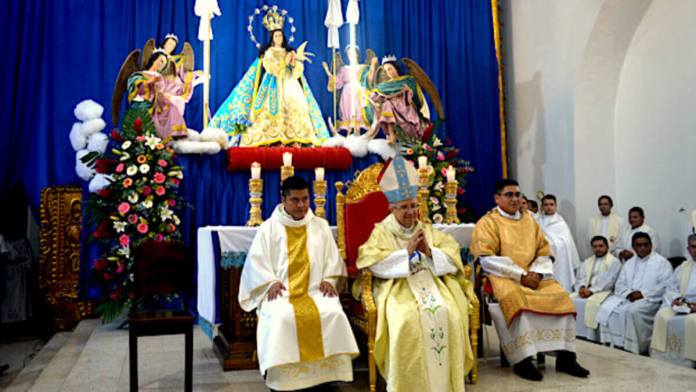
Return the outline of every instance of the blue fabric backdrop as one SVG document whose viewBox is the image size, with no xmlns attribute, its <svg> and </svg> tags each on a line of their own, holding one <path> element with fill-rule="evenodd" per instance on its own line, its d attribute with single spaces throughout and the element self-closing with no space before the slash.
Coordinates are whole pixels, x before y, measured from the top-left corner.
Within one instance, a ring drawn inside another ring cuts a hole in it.
<svg viewBox="0 0 696 392">
<path fill-rule="evenodd" d="M 41 188 L 52 185 L 84 183 L 74 173 L 75 156 L 67 136 L 75 119 L 72 108 L 79 102 L 90 97 L 105 107 L 104 117 L 110 130 L 110 103 L 114 82 L 122 62 L 131 50 L 142 47 L 147 39 L 155 36 L 158 43 L 169 31 L 191 43 L 197 56 L 196 66 L 202 69 L 202 43 L 197 40 L 198 19 L 193 12 L 194 0 L 25 0 L 1 2 L 0 7 L 0 26 L 6 55 L 0 66 L 0 200 L 19 187 L 37 212 Z M 468 176 L 467 201 L 478 216 L 492 205 L 491 193 L 494 181 L 502 176 L 497 71 L 494 46 L 490 0 L 361 0 L 360 5 L 361 21 L 357 30 L 358 45 L 363 49 L 370 47 L 380 56 L 391 53 L 416 60 L 433 80 L 441 94 L 447 118 L 443 130 L 477 170 Z M 247 19 L 255 7 L 270 3 L 287 9 L 297 28 L 295 46 L 308 40 L 310 51 L 317 55 L 306 70 L 306 76 L 326 116 L 332 115 L 332 96 L 326 89 L 326 78 L 319 64 L 330 59 L 331 52 L 326 46 L 326 30 L 323 23 L 327 7 L 327 0 L 291 0 L 272 2 L 248 0 L 219 0 L 222 16 L 213 19 L 214 38 L 211 54 L 211 111 L 216 110 L 257 54 L 246 30 Z M 183 212 L 185 238 L 194 246 L 195 228 L 209 224 L 243 224 L 247 218 L 247 172 L 231 175 L 224 171 L 226 157 L 221 154 L 213 157 L 190 156 L 180 158 L 186 170 L 182 189 L 187 200 L 194 208 Z M 202 88 L 198 88 L 187 108 L 186 119 L 190 128 L 201 129 Z M 267 197 L 278 193 L 278 173 L 265 173 Z M 352 171 L 327 173 L 327 180 L 348 179 Z M 377 159 L 372 157 L 355 162 L 353 169 L 363 168 Z M 333 187 L 329 187 L 328 213 L 333 218 Z M 340 29 L 342 46 L 348 44 L 348 26 Z M 256 35 L 266 41 L 267 35 L 257 21 Z M 88 267 L 94 248 L 84 256 L 83 265 Z M 265 203 L 264 216 L 270 215 L 272 205 Z M 90 268 L 81 268 L 86 280 Z M 344 10 L 348 0 L 342 0 Z M 308 178 L 311 173 L 299 173 Z"/>
<path fill-rule="evenodd" d="M 34 208 L 38 205 L 40 191 L 44 186 L 81 182 L 74 173 L 74 154 L 67 136 L 74 119 L 72 109 L 81 99 L 92 98 L 106 107 L 104 119 L 110 122 L 110 102 L 114 81 L 122 61 L 131 50 L 142 46 L 148 38 L 157 37 L 158 42 L 169 31 L 192 43 L 197 56 L 197 66 L 202 67 L 202 44 L 196 39 L 198 19 L 193 13 L 194 0 L 26 0 L 2 2 L 0 6 L 0 29 L 6 49 L 0 70 L 1 86 L 0 141 L 0 199 L 17 186 L 21 185 Z M 447 117 L 446 133 L 461 150 L 461 156 L 471 161 L 477 172 L 469 176 L 468 199 L 477 214 L 483 213 L 492 203 L 490 196 L 493 182 L 501 175 L 501 155 L 498 110 L 497 69 L 493 42 L 490 0 L 362 0 L 360 4 L 361 20 L 357 34 L 359 47 L 371 47 L 380 56 L 390 53 L 415 59 L 433 79 L 442 96 Z M 216 110 L 257 53 L 246 32 L 247 17 L 255 8 L 269 2 L 286 8 L 295 19 L 297 29 L 295 45 L 308 40 L 310 50 L 316 54 L 313 64 L 307 67 L 306 76 L 326 116 L 332 112 L 332 101 L 320 63 L 330 57 L 330 50 L 326 48 L 326 30 L 323 25 L 327 0 L 292 0 L 272 2 L 247 0 L 219 0 L 222 16 L 213 19 L 211 110 Z M 201 91 L 199 87 L 187 109 L 187 121 L 190 128 L 201 129 Z M 207 208 L 205 218 L 213 222 L 219 211 Z M 342 45 L 347 44 L 348 26 L 341 29 Z M 266 38 L 258 22 L 257 35 Z M 344 11 L 347 0 L 342 0 Z"/>
</svg>

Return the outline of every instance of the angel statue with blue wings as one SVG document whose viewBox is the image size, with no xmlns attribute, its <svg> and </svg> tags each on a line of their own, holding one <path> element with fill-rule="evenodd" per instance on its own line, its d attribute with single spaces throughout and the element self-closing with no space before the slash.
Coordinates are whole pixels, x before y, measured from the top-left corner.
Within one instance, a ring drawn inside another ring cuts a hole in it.
<svg viewBox="0 0 696 392">
<path fill-rule="evenodd" d="M 312 62 L 308 59 L 312 54 L 305 51 L 306 41 L 295 50 L 290 45 L 294 37 L 287 40 L 283 30 L 286 18 L 292 24 L 292 18 L 288 17 L 286 10 L 278 10 L 277 6 L 264 6 L 249 17 L 248 31 L 259 49 L 259 57 L 255 60 L 209 122 L 212 127 L 224 130 L 232 137 L 239 137 L 239 146 L 302 145 L 317 146 L 330 136 L 318 104 L 303 73 L 305 61 Z M 255 16 L 265 11 L 263 25 L 270 34 L 270 41 L 261 47 L 252 34 L 252 22 Z M 295 28 L 291 24 L 291 33 Z"/>
</svg>

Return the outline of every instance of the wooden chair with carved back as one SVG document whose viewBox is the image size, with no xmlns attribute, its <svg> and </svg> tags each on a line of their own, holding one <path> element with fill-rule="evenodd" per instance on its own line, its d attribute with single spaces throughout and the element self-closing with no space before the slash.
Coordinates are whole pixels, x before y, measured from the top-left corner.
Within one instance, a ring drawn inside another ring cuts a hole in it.
<svg viewBox="0 0 696 392">
<path fill-rule="evenodd" d="M 138 351 L 138 337 L 179 334 L 185 334 L 185 391 L 192 391 L 193 345 L 193 327 L 195 318 L 188 308 L 188 296 L 190 292 L 193 267 L 193 262 L 185 245 L 181 242 L 165 242 L 147 241 L 133 249 L 134 267 L 133 305 L 128 317 L 129 329 L 130 391 L 138 391 L 137 361 Z M 176 295 L 182 303 L 174 309 L 169 309 L 169 306 L 158 306 L 161 299 L 167 297 L 171 298 Z"/>
</svg>

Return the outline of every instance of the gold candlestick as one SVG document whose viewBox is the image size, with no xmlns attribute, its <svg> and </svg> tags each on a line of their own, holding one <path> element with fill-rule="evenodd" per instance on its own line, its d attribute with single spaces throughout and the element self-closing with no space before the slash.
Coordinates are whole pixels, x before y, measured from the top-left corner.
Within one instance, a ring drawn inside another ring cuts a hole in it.
<svg viewBox="0 0 696 392">
<path fill-rule="evenodd" d="M 294 175 L 294 167 L 292 166 L 288 166 L 282 165 L 284 166 L 281 166 L 280 176 L 281 182 L 290 177 Z"/>
<path fill-rule="evenodd" d="M 326 200 L 326 196 L 327 180 L 315 180 L 313 183 L 315 209 L 314 214 L 317 216 L 326 219 L 326 212 L 325 208 Z"/>
<path fill-rule="evenodd" d="M 446 181 L 445 188 L 445 197 L 446 213 L 445 224 L 459 224 L 460 221 L 457 215 L 457 208 L 456 210 L 457 199 L 458 181 Z"/>
<path fill-rule="evenodd" d="M 419 181 L 419 186 L 418 197 L 420 216 L 420 220 L 425 223 L 431 223 L 429 216 L 429 211 L 427 202 L 429 197 L 430 167 L 426 166 L 427 167 L 421 167 L 418 169 Z"/>
<path fill-rule="evenodd" d="M 261 209 L 261 205 L 263 200 L 263 179 L 253 179 L 253 178 L 249 180 L 249 192 L 250 196 L 249 201 L 251 205 L 250 209 L 249 218 L 247 222 L 247 226 L 260 226 L 263 222 Z"/>
</svg>

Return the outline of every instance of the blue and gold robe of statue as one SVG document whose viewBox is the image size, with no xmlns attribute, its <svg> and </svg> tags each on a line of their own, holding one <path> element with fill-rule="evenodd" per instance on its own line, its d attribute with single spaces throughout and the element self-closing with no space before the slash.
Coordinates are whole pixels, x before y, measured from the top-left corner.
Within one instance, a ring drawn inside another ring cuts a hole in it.
<svg viewBox="0 0 696 392">
<path fill-rule="evenodd" d="M 285 144 L 296 143 L 318 145 L 330 136 L 319 107 L 303 74 L 304 67 L 302 62 L 298 61 L 292 67 L 285 62 L 286 52 L 283 48 L 269 48 L 262 57 L 255 60 L 246 72 L 243 77 L 211 119 L 211 126 L 225 130 L 231 136 L 240 136 L 239 146 L 260 146 L 280 143 Z"/>
</svg>

